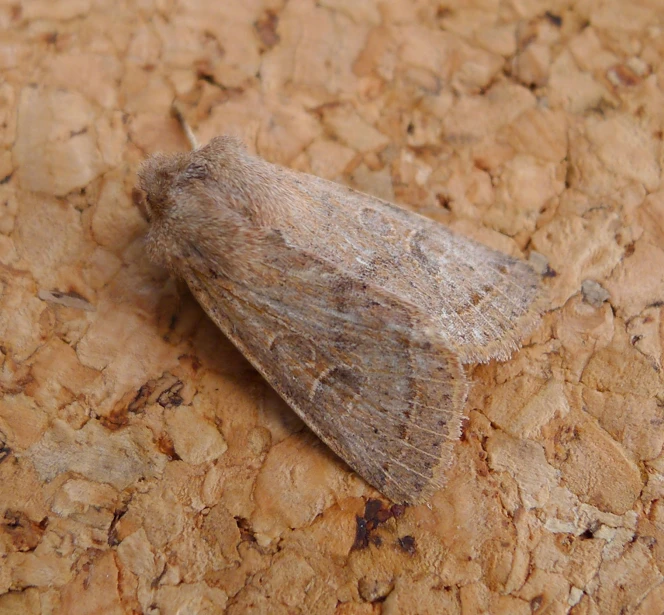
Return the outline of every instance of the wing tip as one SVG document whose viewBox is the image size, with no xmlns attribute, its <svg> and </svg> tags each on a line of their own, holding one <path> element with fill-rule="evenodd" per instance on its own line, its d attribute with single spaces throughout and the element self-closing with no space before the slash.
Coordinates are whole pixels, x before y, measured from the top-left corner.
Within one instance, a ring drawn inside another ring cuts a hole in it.
<svg viewBox="0 0 664 615">
<path fill-rule="evenodd" d="M 549 301 L 549 292 L 539 283 L 537 289 L 526 311 L 518 317 L 511 328 L 504 331 L 502 336 L 482 346 L 470 345 L 456 349 L 462 364 L 475 363 L 486 363 L 491 360 L 506 361 L 521 347 L 523 340 L 535 330 L 540 323 Z"/>
<path fill-rule="evenodd" d="M 453 450 L 454 446 L 453 442 L 449 442 L 443 446 L 438 464 L 432 468 L 432 474 L 431 478 L 421 485 L 417 491 L 405 493 L 401 488 L 392 489 L 385 487 L 378 490 L 396 504 L 402 504 L 413 506 L 424 504 L 430 500 L 434 494 L 446 487 L 447 482 L 448 472 L 456 459 Z"/>
<path fill-rule="evenodd" d="M 431 477 L 420 485 L 415 482 L 412 489 L 404 489 L 402 485 L 394 485 L 386 484 L 380 488 L 376 487 L 381 493 L 397 504 L 416 505 L 426 503 L 436 493 L 446 486 L 448 473 L 456 460 L 454 449 L 456 441 L 460 439 L 462 432 L 463 422 L 466 417 L 464 411 L 468 390 L 468 384 L 463 369 L 459 364 L 459 372 L 457 376 L 457 385 L 453 394 L 452 407 L 452 416 L 447 425 L 449 432 L 447 442 L 441 446 L 438 462 L 431 469 Z"/>
</svg>

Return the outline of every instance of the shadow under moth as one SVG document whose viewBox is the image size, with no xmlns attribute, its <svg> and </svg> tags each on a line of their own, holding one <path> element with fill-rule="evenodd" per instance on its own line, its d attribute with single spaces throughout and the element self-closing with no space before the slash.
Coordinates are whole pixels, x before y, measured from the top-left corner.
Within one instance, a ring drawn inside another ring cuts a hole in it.
<svg viewBox="0 0 664 615">
<path fill-rule="evenodd" d="M 188 153 L 152 156 L 140 166 L 134 198 L 149 223 L 146 243 L 149 257 L 183 279 L 211 319 L 310 428 L 356 472 L 394 502 L 419 503 L 443 486 L 444 474 L 453 457 L 453 442 L 459 438 L 468 385 L 463 364 L 507 358 L 537 321 L 542 299 L 538 275 L 528 264 L 455 234 L 435 221 L 336 183 L 277 166 L 249 154 L 238 140 L 224 135 Z"/>
</svg>

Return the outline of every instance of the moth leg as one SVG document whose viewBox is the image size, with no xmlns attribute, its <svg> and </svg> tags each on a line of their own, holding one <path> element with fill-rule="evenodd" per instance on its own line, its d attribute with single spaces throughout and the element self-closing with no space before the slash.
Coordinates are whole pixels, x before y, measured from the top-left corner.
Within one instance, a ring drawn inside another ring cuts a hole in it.
<svg viewBox="0 0 664 615">
<path fill-rule="evenodd" d="M 174 320 L 176 320 L 182 310 L 185 297 L 190 294 L 189 288 L 185 280 L 176 276 L 174 280 L 175 286 L 175 295 L 174 316 Z"/>
<path fill-rule="evenodd" d="M 197 149 L 199 145 L 198 141 L 193 131 L 185 118 L 180 104 L 174 100 L 171 106 L 171 114 L 177 119 L 190 145 L 191 149 Z"/>
<path fill-rule="evenodd" d="M 168 280 L 164 300 L 160 302 L 158 309 L 158 317 L 160 329 L 163 330 L 168 338 L 178 329 L 178 325 L 184 312 L 185 306 L 185 299 L 190 292 L 186 284 L 182 279 L 173 277 Z"/>
</svg>

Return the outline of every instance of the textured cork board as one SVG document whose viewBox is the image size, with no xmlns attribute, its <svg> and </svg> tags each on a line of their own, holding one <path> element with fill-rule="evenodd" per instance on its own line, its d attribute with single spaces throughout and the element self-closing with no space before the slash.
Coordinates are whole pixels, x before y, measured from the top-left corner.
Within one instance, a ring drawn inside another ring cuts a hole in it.
<svg viewBox="0 0 664 615">
<path fill-rule="evenodd" d="M 658 0 L 602 1 L 249 0 L 26 0 L 0 3 L 0 543 L 0 614 L 337 614 L 660 614 L 664 609 L 664 187 L 664 8 Z M 209 321 L 189 295 L 179 302 L 173 280 L 148 263 L 140 240 L 146 226 L 129 199 L 138 163 L 151 152 L 183 150 L 188 145 L 167 110 L 177 97 L 201 141 L 231 131 L 268 160 L 311 172 L 404 204 L 493 247 L 528 258 L 542 271 L 551 300 L 541 325 L 512 360 L 469 369 L 474 385 L 467 406 L 468 419 L 446 487 L 425 506 L 393 507 L 323 447 Z"/>
</svg>

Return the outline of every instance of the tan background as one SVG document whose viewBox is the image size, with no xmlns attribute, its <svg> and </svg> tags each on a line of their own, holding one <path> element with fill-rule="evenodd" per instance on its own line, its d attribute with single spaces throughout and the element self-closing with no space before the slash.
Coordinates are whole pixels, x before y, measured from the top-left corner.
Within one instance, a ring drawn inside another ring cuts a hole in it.
<svg viewBox="0 0 664 615">
<path fill-rule="evenodd" d="M 664 4 L 660 1 L 556 1 L 190 0 L 3 0 L 0 4 L 0 179 L 0 614 L 247 613 L 658 614 L 664 612 L 664 315 L 664 190 L 662 186 L 664 110 Z M 496 248 L 533 259 L 550 288 L 550 310 L 525 347 L 508 362 L 471 369 L 474 385 L 467 407 L 469 418 L 447 486 L 426 506 L 393 508 L 319 444 L 187 296 L 179 308 L 174 285 L 164 272 L 148 265 L 140 238 L 145 226 L 129 198 L 137 165 L 148 153 L 187 147 L 167 109 L 176 96 L 201 140 L 232 130 L 267 159 L 337 180 L 408 205 Z"/>
</svg>

